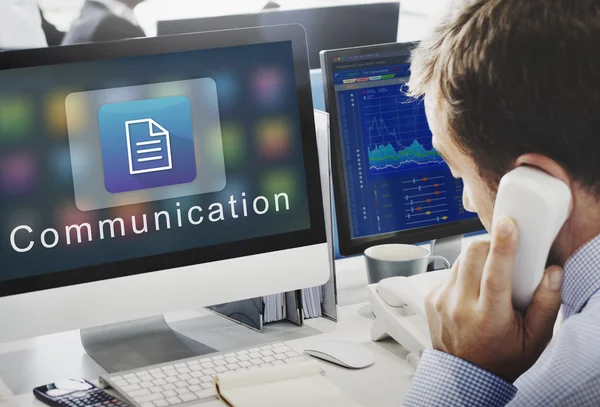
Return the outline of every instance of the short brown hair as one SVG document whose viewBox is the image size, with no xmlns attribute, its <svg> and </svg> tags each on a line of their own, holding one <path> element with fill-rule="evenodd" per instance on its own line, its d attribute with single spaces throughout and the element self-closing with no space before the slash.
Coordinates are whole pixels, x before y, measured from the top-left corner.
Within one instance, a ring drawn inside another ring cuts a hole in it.
<svg viewBox="0 0 600 407">
<path fill-rule="evenodd" d="M 429 38 L 421 43 L 412 58 L 412 71 L 409 87 L 412 96 L 420 97 L 433 86 L 437 91 L 455 141 L 462 150 L 471 155 L 480 169 L 480 173 L 490 186 L 496 186 L 500 178 L 520 154 L 532 152 L 543 154 L 559 162 L 577 182 L 600 196 L 600 0 L 471 0 L 454 7 Z"/>
</svg>

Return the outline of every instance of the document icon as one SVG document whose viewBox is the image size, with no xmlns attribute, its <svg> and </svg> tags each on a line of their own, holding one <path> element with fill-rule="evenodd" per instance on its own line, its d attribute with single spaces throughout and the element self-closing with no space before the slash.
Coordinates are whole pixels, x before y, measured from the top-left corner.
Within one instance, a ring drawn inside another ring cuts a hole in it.
<svg viewBox="0 0 600 407">
<path fill-rule="evenodd" d="M 105 104 L 100 107 L 98 113 L 105 187 L 108 192 L 117 193 L 193 182 L 197 176 L 194 142 L 194 134 L 191 113 L 191 104 L 186 96 L 172 96 L 168 97 Z"/>
<path fill-rule="evenodd" d="M 128 153 L 129 171 L 131 175 L 153 172 L 170 170 L 173 168 L 171 147 L 169 131 L 152 119 L 149 118 L 145 119 L 133 120 L 125 122 Z"/>
</svg>

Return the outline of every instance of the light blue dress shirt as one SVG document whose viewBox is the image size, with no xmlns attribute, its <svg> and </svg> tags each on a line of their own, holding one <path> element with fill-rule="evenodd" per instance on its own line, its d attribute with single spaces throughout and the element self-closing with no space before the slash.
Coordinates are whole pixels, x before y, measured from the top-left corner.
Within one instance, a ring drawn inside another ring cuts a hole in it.
<svg viewBox="0 0 600 407">
<path fill-rule="evenodd" d="M 563 317 L 558 336 L 545 350 L 535 365 L 512 384 L 493 374 L 455 356 L 434 350 L 427 350 L 422 356 L 410 390 L 404 401 L 406 407 L 458 406 L 487 407 L 507 406 L 512 407 L 562 406 L 585 407 L 600 406 L 600 235 L 579 249 L 566 263 L 562 291 Z"/>
</svg>

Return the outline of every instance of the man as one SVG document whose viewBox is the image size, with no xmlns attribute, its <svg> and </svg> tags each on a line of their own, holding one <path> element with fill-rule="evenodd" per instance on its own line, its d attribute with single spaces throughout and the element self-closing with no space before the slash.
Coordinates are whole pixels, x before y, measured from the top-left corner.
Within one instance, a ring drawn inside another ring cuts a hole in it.
<svg viewBox="0 0 600 407">
<path fill-rule="evenodd" d="M 470 0 L 457 7 L 414 54 L 409 88 L 414 96 L 423 96 L 436 148 L 446 159 L 455 177 L 463 179 L 465 208 L 477 212 L 491 235 L 491 243 L 472 243 L 452 270 L 450 279 L 427 296 L 426 303 L 433 348 L 424 353 L 404 404 L 408 406 L 600 406 L 600 157 L 600 6 L 600 0 Z M 513 267 L 519 232 L 511 218 L 504 218 L 491 225 L 494 201 L 500 178 L 508 171 L 522 165 L 535 167 L 565 182 L 572 192 L 572 205 L 568 219 L 553 244 L 546 271 L 529 308 L 523 313 L 512 308 L 511 299 Z M 564 316 L 558 336 L 548 346 L 561 302 Z"/>
<path fill-rule="evenodd" d="M 140 37 L 144 37 L 145 33 L 139 25 L 135 17 L 133 8 L 145 0 L 86 0 L 84 4 L 79 17 L 73 24 L 71 28 L 62 41 L 62 45 L 69 45 L 79 43 L 109 41 Z"/>
</svg>

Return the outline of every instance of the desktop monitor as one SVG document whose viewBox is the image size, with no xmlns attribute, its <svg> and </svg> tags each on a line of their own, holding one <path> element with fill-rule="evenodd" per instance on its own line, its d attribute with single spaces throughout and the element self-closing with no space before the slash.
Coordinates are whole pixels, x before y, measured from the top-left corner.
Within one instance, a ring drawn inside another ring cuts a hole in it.
<svg viewBox="0 0 600 407">
<path fill-rule="evenodd" d="M 0 341 L 123 321 L 324 284 L 330 277 L 305 35 L 302 26 L 295 25 L 214 32 L 0 53 Z"/>
<path fill-rule="evenodd" d="M 276 9 L 257 13 L 188 19 L 159 21 L 157 25 L 157 35 L 165 35 L 204 31 L 209 31 L 238 28 L 286 24 L 301 24 L 307 32 L 310 68 L 315 69 L 320 67 L 319 52 L 323 50 L 395 42 L 397 37 L 400 7 L 400 2 L 389 2 L 385 3 L 361 4 L 285 10 Z"/>
<path fill-rule="evenodd" d="M 478 231 L 483 228 L 476 214 L 467 212 L 462 205 L 462 181 L 453 178 L 449 168 L 432 146 L 432 135 L 429 129 L 422 100 L 411 99 L 404 92 L 410 73 L 410 52 L 416 44 L 391 44 L 321 52 L 326 108 L 330 115 L 333 181 L 340 254 L 345 255 L 359 254 L 374 244 L 393 243 L 415 243 Z"/>
</svg>

